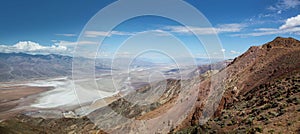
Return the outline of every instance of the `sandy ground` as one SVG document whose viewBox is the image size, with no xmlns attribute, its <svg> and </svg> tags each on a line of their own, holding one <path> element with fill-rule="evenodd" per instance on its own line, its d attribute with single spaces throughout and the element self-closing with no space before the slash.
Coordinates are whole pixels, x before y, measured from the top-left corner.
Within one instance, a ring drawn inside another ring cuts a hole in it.
<svg viewBox="0 0 300 134">
<path fill-rule="evenodd" d="M 30 104 L 34 102 L 36 98 L 39 93 L 47 91 L 51 89 L 51 87 L 40 87 L 20 86 L 4 86 L 8 84 L 1 84 L 0 82 L 0 119 L 6 119 L 19 113 L 27 108 Z"/>
</svg>

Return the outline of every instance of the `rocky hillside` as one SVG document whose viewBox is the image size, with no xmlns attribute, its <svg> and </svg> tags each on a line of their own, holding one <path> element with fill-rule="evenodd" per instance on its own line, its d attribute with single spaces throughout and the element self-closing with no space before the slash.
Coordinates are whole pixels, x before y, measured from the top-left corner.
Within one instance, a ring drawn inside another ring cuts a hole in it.
<svg viewBox="0 0 300 134">
<path fill-rule="evenodd" d="M 224 87 L 224 94 L 219 106 L 213 117 L 205 125 L 198 127 L 198 123 L 199 117 L 201 117 L 204 104 L 200 104 L 191 115 L 187 122 L 183 126 L 185 127 L 178 132 L 186 132 L 197 133 L 201 132 L 212 133 L 218 132 L 231 133 L 253 133 L 257 132 L 264 133 L 299 133 L 300 119 L 300 67 L 300 42 L 292 38 L 284 38 L 278 37 L 272 41 L 261 46 L 253 46 L 246 52 L 237 58 L 227 67 L 212 77 L 217 78 L 226 74 L 225 80 L 221 83 L 218 83 L 218 88 Z M 209 83 L 214 79 L 208 79 L 201 83 L 199 97 L 200 98 L 206 95 L 209 88 Z"/>
<path fill-rule="evenodd" d="M 200 79 L 192 82 L 186 81 L 193 85 L 182 87 L 185 89 L 197 85 L 195 89 L 197 89 L 200 82 L 198 97 L 193 110 L 182 124 L 171 129 L 171 133 L 257 133 L 299 133 L 300 119 L 300 53 L 300 42 L 292 38 L 284 38 L 278 37 L 272 41 L 261 46 L 252 47 L 245 53 L 235 59 L 224 69 L 218 72 L 208 72 L 201 75 Z M 82 133 L 103 133 L 86 117 L 74 119 L 49 119 L 33 118 L 21 115 L 12 119 L 0 122 L 0 133 L 10 132 L 13 133 L 22 131 L 24 129 L 30 133 L 73 133 L 77 132 Z M 154 118 L 168 110 L 171 105 L 172 107 L 173 100 L 178 99 L 176 95 L 179 91 L 180 81 L 176 80 L 167 80 L 167 89 L 160 98 L 158 102 L 152 103 L 147 107 L 136 107 L 136 105 L 120 99 L 110 104 L 108 107 L 121 115 L 130 119 L 145 119 Z M 210 119 L 204 124 L 199 126 L 199 119 L 202 115 L 203 110 L 205 105 L 211 105 L 217 110 Z M 222 95 L 220 103 L 215 104 L 210 102 L 207 104 L 205 100 L 214 99 L 214 97 L 221 97 L 217 95 Z M 141 93 L 149 91 L 149 85 L 139 89 L 137 93 Z M 211 97 L 207 97 L 211 88 L 215 89 Z M 98 117 L 97 111 L 90 115 L 94 114 Z M 211 83 L 214 83 L 214 87 L 211 87 Z M 108 126 L 112 123 L 108 121 Z M 129 94 L 128 99 L 132 98 Z M 105 110 L 105 108 L 99 110 Z"/>
</svg>

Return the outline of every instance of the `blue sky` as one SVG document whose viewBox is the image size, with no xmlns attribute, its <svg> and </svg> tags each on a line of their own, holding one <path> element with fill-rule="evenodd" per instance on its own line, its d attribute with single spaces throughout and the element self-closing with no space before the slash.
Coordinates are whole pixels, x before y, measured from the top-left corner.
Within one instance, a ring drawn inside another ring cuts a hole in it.
<svg viewBox="0 0 300 134">
<path fill-rule="evenodd" d="M 47 1 L 33 0 L 19 1 L 21 0 L 2 0 L 0 6 L 0 50 L 7 52 L 18 51 L 23 51 L 27 52 L 34 51 L 54 53 L 69 53 L 68 50 L 71 49 L 76 42 L 79 35 L 86 24 L 97 12 L 106 6 L 114 2 L 109 0 L 90 0 L 86 1 L 72 0 L 51 0 Z M 232 58 L 239 55 L 247 50 L 250 46 L 263 44 L 273 39 L 278 36 L 300 38 L 300 0 L 250 0 L 246 1 L 234 0 L 225 1 L 215 0 L 187 0 L 187 2 L 202 12 L 212 25 L 212 29 L 217 32 L 225 52 L 226 58 Z M 135 33 L 147 30 L 160 30 L 173 33 L 181 40 L 188 42 L 188 46 L 192 51 L 198 47 L 194 37 L 183 29 L 178 23 L 167 19 L 150 16 L 145 16 L 127 21 L 115 28 L 115 32 L 105 40 L 105 50 L 113 51 L 118 48 L 118 44 L 130 37 Z M 90 32 L 89 34 L 96 37 L 104 33 L 98 32 Z M 203 51 L 193 51 L 195 55 Z M 198 54 L 199 57 L 205 57 L 205 55 Z M 200 30 L 198 34 L 205 34 Z M 168 6 L 172 6 L 171 2 Z"/>
</svg>

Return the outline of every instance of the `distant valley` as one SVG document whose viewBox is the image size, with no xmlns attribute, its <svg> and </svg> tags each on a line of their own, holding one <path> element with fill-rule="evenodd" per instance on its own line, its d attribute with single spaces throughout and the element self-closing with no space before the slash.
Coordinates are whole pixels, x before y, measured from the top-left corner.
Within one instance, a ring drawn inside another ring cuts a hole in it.
<svg viewBox="0 0 300 134">
<path fill-rule="evenodd" d="M 277 37 L 272 41 L 260 46 L 252 46 L 249 50 L 232 61 L 230 60 L 197 66 L 197 69 L 184 68 L 184 72 L 188 77 L 185 79 L 179 79 L 176 74 L 178 70 L 171 67 L 162 68 L 162 70 L 168 77 L 162 80 L 155 77 L 154 81 L 148 83 L 146 82 L 136 87 L 136 90 L 128 92 L 120 92 L 111 96 L 87 104 L 82 107 L 91 106 L 90 112 L 86 115 L 76 115 L 81 112 L 75 107 L 70 107 L 67 109 L 59 109 L 65 112 L 71 112 L 69 116 L 64 116 L 60 111 L 54 108 L 53 111 L 44 113 L 40 110 L 30 112 L 24 111 L 17 114 L 12 118 L 0 122 L 0 132 L 15 132 L 22 131 L 24 127 L 28 133 L 38 133 L 46 131 L 50 133 L 66 133 L 70 132 L 91 133 L 106 133 L 106 129 L 110 132 L 130 132 L 131 130 L 143 128 L 143 129 L 150 130 L 134 123 L 142 120 L 153 129 L 171 133 L 299 133 L 300 111 L 300 58 L 300 41 L 292 38 L 287 38 Z M 66 68 L 65 72 L 59 73 L 55 71 L 44 76 L 54 76 L 60 74 L 70 75 L 72 66 L 68 65 L 72 61 L 67 57 L 53 57 L 60 60 L 53 60 L 51 57 L 45 56 L 51 59 L 52 66 L 63 62 L 61 69 Z M 148 65 L 141 70 L 134 68 L 136 74 L 131 77 L 139 82 L 143 82 L 148 74 L 147 71 L 152 71 L 150 62 L 139 62 Z M 121 89 L 126 89 L 126 81 L 129 79 L 121 69 L 116 71 L 119 73 L 118 85 L 122 85 Z M 22 63 L 18 56 L 12 56 L 15 62 L 18 58 L 20 63 L 24 64 L 24 72 L 29 70 L 30 64 L 25 62 Z M 177 113 L 186 113 L 186 116 L 179 116 L 175 119 L 160 115 L 170 112 L 169 117 L 177 117 Z M 29 60 L 43 62 L 45 58 L 40 57 L 37 59 L 32 57 L 26 59 Z M 103 77 L 99 77 L 99 85 L 106 85 L 100 81 L 104 79 L 109 79 L 110 75 Z M 60 116 L 60 118 L 47 118 L 50 114 L 52 117 L 53 113 Z M 97 64 L 98 68 L 106 68 L 105 64 Z M 1 63 L 3 70 L 8 70 L 10 66 L 5 66 Z M 176 124 L 171 122 L 179 118 L 181 122 Z M 143 101 L 135 101 L 131 102 L 132 98 Z M 200 124 L 206 117 L 208 121 Z M 113 124 L 118 121 L 124 124 Z M 19 78 L 12 76 L 10 80 Z M 8 63 L 12 66 L 18 64 Z M 0 76 L 4 76 L 11 73 L 7 73 Z M 31 116 L 33 115 L 44 115 L 42 116 Z M 176 106 L 176 110 L 171 109 Z M 195 79 L 188 78 L 198 77 Z M 186 93 L 182 96 L 179 94 Z M 163 66 L 155 66 L 160 68 Z M 179 117 L 187 117 L 182 119 Z M 31 75 L 24 75 L 26 77 Z"/>
</svg>

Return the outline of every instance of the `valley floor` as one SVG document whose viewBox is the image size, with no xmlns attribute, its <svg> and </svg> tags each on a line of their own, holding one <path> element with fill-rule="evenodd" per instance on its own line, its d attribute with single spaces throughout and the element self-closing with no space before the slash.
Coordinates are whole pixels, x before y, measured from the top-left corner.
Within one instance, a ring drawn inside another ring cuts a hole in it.
<svg viewBox="0 0 300 134">
<path fill-rule="evenodd" d="M 0 89 L 0 119 L 6 119 L 20 112 L 28 107 L 32 102 L 33 104 L 37 96 L 37 94 L 47 91 L 51 89 L 50 87 L 39 87 L 19 86 L 2 86 L 5 84 L 1 84 Z"/>
</svg>

